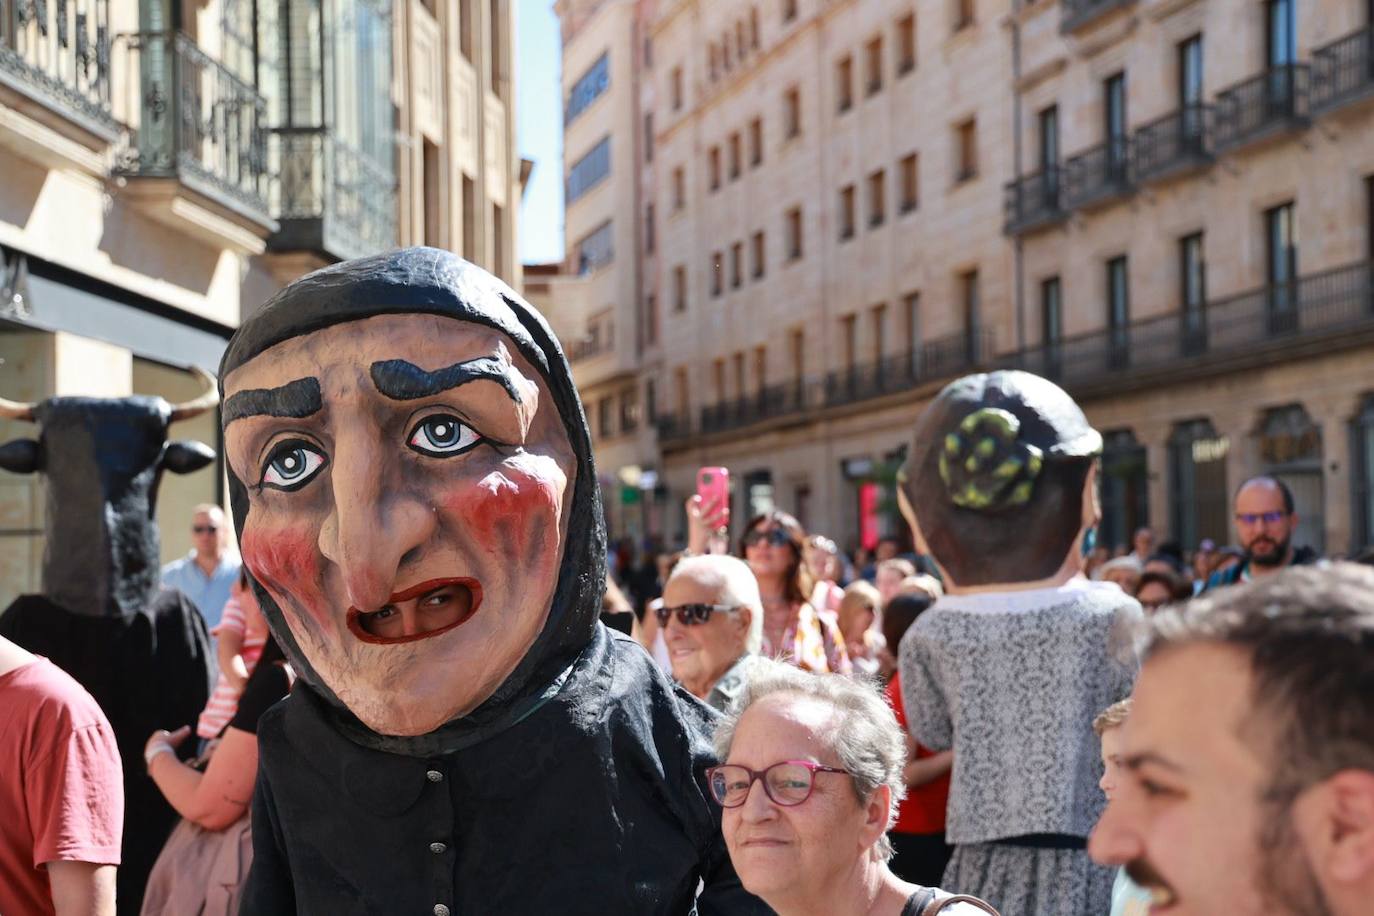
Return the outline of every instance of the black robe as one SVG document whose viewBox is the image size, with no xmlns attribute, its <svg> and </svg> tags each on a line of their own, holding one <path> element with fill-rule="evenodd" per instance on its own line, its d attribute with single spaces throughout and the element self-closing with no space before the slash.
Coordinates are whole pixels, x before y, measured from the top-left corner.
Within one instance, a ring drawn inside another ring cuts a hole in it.
<svg viewBox="0 0 1374 916">
<path fill-rule="evenodd" d="M 260 765 L 253 810 L 255 859 L 240 911 L 245 916 L 383 914 L 490 914 L 584 914 L 599 916 L 670 914 L 767 914 L 768 908 L 741 888 L 720 834 L 720 810 L 708 794 L 703 771 L 713 760 L 709 739 L 717 714 L 669 682 L 639 645 L 601 627 L 557 694 L 520 722 L 471 747 L 447 754 L 413 757 L 366 749 L 345 738 L 332 724 L 333 710 L 304 684 L 262 717 L 259 727 Z"/>
<path fill-rule="evenodd" d="M 241 911 L 244 915 L 335 914 L 598 914 L 754 914 L 769 910 L 740 887 L 719 832 L 719 810 L 707 793 L 703 771 L 714 760 L 709 740 L 715 713 L 671 684 L 641 648 L 598 624 L 606 581 L 605 532 L 591 438 L 569 366 L 545 319 L 505 284 L 450 252 L 418 247 L 333 265 L 294 282 L 243 322 L 224 353 L 220 379 L 281 343 L 339 324 L 386 315 L 433 315 L 499 331 L 543 377 L 576 458 L 558 578 L 543 628 L 503 683 L 474 710 L 420 736 L 387 736 L 366 729 L 313 668 L 272 595 L 252 582 L 268 624 L 301 678 L 291 696 L 262 717 L 259 730 L 260 766 L 254 801 L 254 859 Z M 240 537 L 253 526 L 248 486 L 229 468 L 227 483 Z"/>
<path fill-rule="evenodd" d="M 42 595 L 25 595 L 16 599 L 0 617 L 0 634 L 31 652 L 48 658 L 79 682 L 96 701 L 110 723 L 122 758 L 125 799 L 121 863 L 117 872 L 117 912 L 122 916 L 137 916 L 148 876 L 178 816 L 146 772 L 143 756 L 144 745 L 154 731 L 195 724 L 208 699 L 214 670 L 206 624 L 197 609 L 179 590 L 160 591 L 148 611 L 125 618 L 76 615 Z M 183 757 L 195 753 L 193 740 L 179 749 Z"/>
</svg>

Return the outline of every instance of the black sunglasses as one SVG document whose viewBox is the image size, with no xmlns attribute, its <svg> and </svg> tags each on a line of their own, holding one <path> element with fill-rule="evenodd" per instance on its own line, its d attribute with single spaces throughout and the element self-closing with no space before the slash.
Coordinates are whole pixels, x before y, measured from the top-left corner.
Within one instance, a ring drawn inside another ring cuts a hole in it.
<svg viewBox="0 0 1374 916">
<path fill-rule="evenodd" d="M 201 534 L 214 533 L 218 532 L 219 528 L 218 526 L 210 525 L 195 525 L 192 529 L 195 534 Z"/>
<path fill-rule="evenodd" d="M 783 546 L 791 543 L 791 536 L 781 528 L 774 528 L 766 531 L 754 530 L 744 535 L 742 541 L 745 547 L 754 546 L 762 542 L 777 546 Z"/>
<path fill-rule="evenodd" d="M 684 626 L 691 626 L 706 623 L 713 613 L 729 613 L 738 609 L 733 606 L 696 603 L 671 607 L 661 606 L 655 610 L 655 614 L 661 627 L 666 627 L 670 619 L 675 616 L 680 624 Z"/>
</svg>

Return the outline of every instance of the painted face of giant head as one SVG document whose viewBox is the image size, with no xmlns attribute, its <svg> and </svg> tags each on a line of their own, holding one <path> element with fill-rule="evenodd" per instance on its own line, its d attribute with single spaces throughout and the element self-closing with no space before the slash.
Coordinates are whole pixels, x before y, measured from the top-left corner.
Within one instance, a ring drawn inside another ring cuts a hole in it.
<svg viewBox="0 0 1374 916">
<path fill-rule="evenodd" d="M 422 735 L 478 707 L 511 675 L 545 626 L 558 580 L 578 462 L 547 384 L 504 333 L 482 325 L 435 314 L 383 314 L 321 328 L 277 343 L 225 374 L 225 446 L 232 473 L 247 491 L 247 516 L 242 520 L 241 553 L 250 573 L 279 609 L 291 636 L 320 681 L 367 727 L 381 735 Z"/>
</svg>

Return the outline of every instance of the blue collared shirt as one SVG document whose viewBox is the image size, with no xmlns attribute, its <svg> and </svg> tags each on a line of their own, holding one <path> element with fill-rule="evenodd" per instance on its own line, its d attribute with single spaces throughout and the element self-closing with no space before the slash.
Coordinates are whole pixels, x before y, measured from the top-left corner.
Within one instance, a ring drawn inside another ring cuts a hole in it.
<svg viewBox="0 0 1374 916">
<path fill-rule="evenodd" d="M 195 604 L 211 629 L 218 625 L 233 585 L 239 576 L 241 561 L 237 555 L 226 550 L 213 574 L 208 577 L 196 562 L 196 555 L 194 549 L 187 556 L 166 565 L 162 570 L 162 584 L 164 588 L 173 588 L 181 591 Z"/>
</svg>

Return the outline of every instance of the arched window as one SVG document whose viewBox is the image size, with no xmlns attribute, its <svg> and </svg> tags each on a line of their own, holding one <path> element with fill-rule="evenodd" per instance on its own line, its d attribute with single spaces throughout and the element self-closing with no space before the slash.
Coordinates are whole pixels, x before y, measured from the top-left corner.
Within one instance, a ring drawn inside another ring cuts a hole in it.
<svg viewBox="0 0 1374 916">
<path fill-rule="evenodd" d="M 1294 546 L 1309 546 L 1320 552 L 1324 552 L 1324 500 L 1323 449 L 1321 430 L 1300 403 L 1267 410 L 1261 421 L 1258 433 L 1259 454 L 1266 473 L 1283 481 L 1293 493 L 1299 524 L 1291 539 Z"/>
<path fill-rule="evenodd" d="M 1197 419 L 1177 424 L 1169 440 L 1170 470 L 1171 534 L 1186 550 L 1195 548 L 1202 539 L 1209 538 L 1219 543 L 1230 542 L 1229 503 L 1226 475 L 1226 460 L 1230 446 L 1228 438 L 1218 435 L 1208 419 Z"/>
<path fill-rule="evenodd" d="M 1351 473 L 1353 508 L 1352 514 L 1354 525 L 1352 553 L 1361 548 L 1374 544 L 1374 392 L 1363 397 L 1360 409 L 1351 421 L 1352 467 Z"/>
<path fill-rule="evenodd" d="M 1102 517 L 1097 542 L 1112 549 L 1124 545 L 1129 546 L 1133 532 L 1138 528 L 1149 524 L 1148 501 L 1148 472 L 1146 450 L 1138 441 L 1130 429 L 1109 431 L 1105 433 L 1101 468 L 1100 491 Z"/>
</svg>

